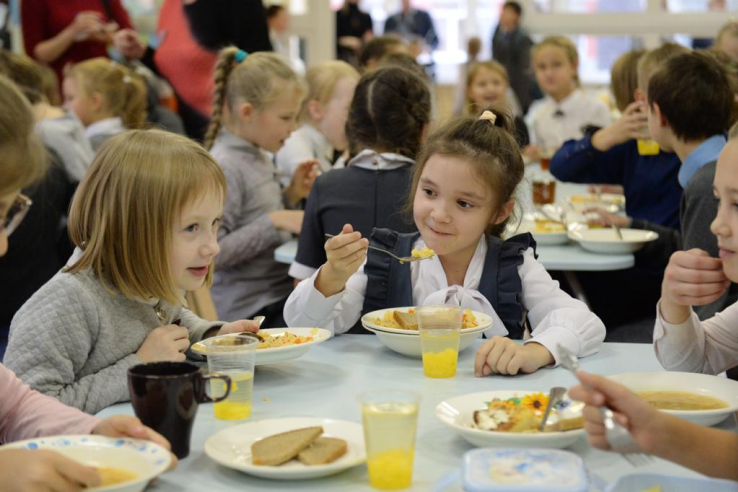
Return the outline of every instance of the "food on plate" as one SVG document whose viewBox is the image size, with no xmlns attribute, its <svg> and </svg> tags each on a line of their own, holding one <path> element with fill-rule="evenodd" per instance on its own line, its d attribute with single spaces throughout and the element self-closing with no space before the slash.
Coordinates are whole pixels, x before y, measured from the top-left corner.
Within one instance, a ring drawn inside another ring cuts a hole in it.
<svg viewBox="0 0 738 492">
<path fill-rule="evenodd" d="M 263 339 L 258 345 L 257 349 L 264 349 L 281 347 L 291 345 L 298 345 L 304 343 L 314 341 L 314 336 L 299 336 L 286 330 L 283 334 L 277 335 L 273 335 L 265 331 L 259 333 Z M 318 329 L 314 329 L 313 335 L 317 334 Z"/>
<path fill-rule="evenodd" d="M 288 462 L 296 458 L 305 465 L 321 465 L 331 463 L 347 453 L 347 442 L 342 439 L 327 437 L 320 437 L 323 433 L 323 427 L 317 426 L 294 430 L 270 436 L 255 442 L 251 445 L 252 461 L 255 465 L 277 466 Z"/>
<path fill-rule="evenodd" d="M 431 258 L 436 255 L 433 249 L 426 247 L 419 249 L 412 249 L 411 254 L 411 258 L 420 258 L 424 259 L 427 258 Z"/>
<path fill-rule="evenodd" d="M 533 228 L 531 232 L 538 233 L 561 233 L 566 232 L 566 228 L 564 224 L 559 222 L 550 221 L 544 220 L 536 220 Z"/>
<path fill-rule="evenodd" d="M 382 318 L 376 318 L 369 320 L 373 323 L 381 327 L 398 329 L 413 330 L 418 330 L 418 326 L 417 317 L 413 308 L 411 308 L 406 311 L 396 310 L 386 310 Z M 463 313 L 462 318 L 462 329 L 475 328 L 479 326 L 477 319 L 470 309 L 466 309 Z"/>
<path fill-rule="evenodd" d="M 347 444 L 345 440 L 336 438 L 324 437 L 318 437 L 312 444 L 298 454 L 298 460 L 304 464 L 309 465 L 318 465 L 331 463 L 343 455 L 347 452 Z"/>
<path fill-rule="evenodd" d="M 128 470 L 111 467 L 97 467 L 97 471 L 100 478 L 100 486 L 106 486 L 113 485 L 135 480 L 139 477 L 136 474 Z"/>
<path fill-rule="evenodd" d="M 725 401 L 712 397 L 695 393 L 679 391 L 639 391 L 637 394 L 657 409 L 668 410 L 710 410 L 726 408 L 729 406 Z"/>
<path fill-rule="evenodd" d="M 518 397 L 509 398 L 505 400 L 496 398 L 488 402 L 486 409 L 474 411 L 471 427 L 483 430 L 501 432 L 524 433 L 534 433 L 539 431 L 544 412 L 548 402 L 548 397 L 542 393 L 533 393 Z M 585 423 L 581 412 L 583 404 L 565 399 L 558 402 L 550 412 L 544 432 L 556 432 L 582 428 Z"/>
</svg>

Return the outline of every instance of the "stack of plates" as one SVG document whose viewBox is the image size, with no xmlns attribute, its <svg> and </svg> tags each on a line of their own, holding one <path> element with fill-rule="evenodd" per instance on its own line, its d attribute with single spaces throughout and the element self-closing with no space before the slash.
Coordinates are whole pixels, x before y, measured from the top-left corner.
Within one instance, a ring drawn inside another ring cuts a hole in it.
<svg viewBox="0 0 738 492">
<path fill-rule="evenodd" d="M 402 311 L 407 311 L 415 308 L 409 307 L 400 307 L 375 311 L 362 316 L 361 321 L 364 328 L 376 334 L 380 341 L 390 349 L 408 357 L 422 358 L 419 331 L 384 327 L 375 322 L 384 318 L 385 313 L 397 310 Z M 472 311 L 478 323 L 478 327 L 462 329 L 460 338 L 459 351 L 463 350 L 472 345 L 482 332 L 490 328 L 494 322 L 490 316 L 480 312 Z"/>
</svg>

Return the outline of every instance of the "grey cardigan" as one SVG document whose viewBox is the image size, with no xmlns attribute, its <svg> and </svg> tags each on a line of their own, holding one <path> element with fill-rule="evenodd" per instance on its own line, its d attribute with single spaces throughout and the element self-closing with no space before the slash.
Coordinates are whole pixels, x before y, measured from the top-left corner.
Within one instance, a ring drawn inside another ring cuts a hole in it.
<svg viewBox="0 0 738 492">
<path fill-rule="evenodd" d="M 32 388 L 86 412 L 93 414 L 113 404 L 128 400 L 127 369 L 142 362 L 135 353 L 153 329 L 181 318 L 181 325 L 188 329 L 191 342 L 199 341 L 210 328 L 222 326 L 223 322 L 206 322 L 185 308 L 153 300 L 145 301 L 128 299 L 110 285 L 108 291 L 98 277 L 88 270 L 74 274 L 59 272 L 30 298 L 14 316 L 10 330 L 10 338 L 4 364 Z M 79 249 L 72 258 L 79 254 Z"/>
</svg>

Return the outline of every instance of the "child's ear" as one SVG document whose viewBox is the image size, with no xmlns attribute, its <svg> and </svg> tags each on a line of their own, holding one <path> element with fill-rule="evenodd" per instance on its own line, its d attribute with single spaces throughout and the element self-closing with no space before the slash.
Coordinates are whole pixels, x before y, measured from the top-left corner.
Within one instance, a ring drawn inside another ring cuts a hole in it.
<svg viewBox="0 0 738 492">
<path fill-rule="evenodd" d="M 248 102 L 244 102 L 238 106 L 236 113 L 241 120 L 250 120 L 256 110 L 252 104 Z"/>
<path fill-rule="evenodd" d="M 659 106 L 656 102 L 652 103 L 652 110 L 654 113 L 654 115 L 658 121 L 660 127 L 664 128 L 669 126 L 668 122 L 661 111 Z"/>
<path fill-rule="evenodd" d="M 515 202 L 514 198 L 505 203 L 500 211 L 497 215 L 497 217 L 493 219 L 492 223 L 496 225 L 501 223 L 508 219 L 514 210 Z"/>
<path fill-rule="evenodd" d="M 99 92 L 94 92 L 90 97 L 91 108 L 94 112 L 98 112 L 102 110 L 104 103 L 104 99 L 103 95 Z"/>
<path fill-rule="evenodd" d="M 312 120 L 317 122 L 322 120 L 324 114 L 322 106 L 320 102 L 316 100 L 312 100 L 308 102 L 307 109 L 309 116 Z"/>
</svg>

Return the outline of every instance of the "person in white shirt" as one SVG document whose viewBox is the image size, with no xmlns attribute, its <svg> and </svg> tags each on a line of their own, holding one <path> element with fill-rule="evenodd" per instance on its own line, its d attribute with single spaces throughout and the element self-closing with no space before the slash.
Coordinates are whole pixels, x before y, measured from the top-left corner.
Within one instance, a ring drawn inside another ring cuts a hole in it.
<svg viewBox="0 0 738 492">
<path fill-rule="evenodd" d="M 332 169 L 334 161 L 334 151 L 344 151 L 348 145 L 345 129 L 349 109 L 360 74 L 350 65 L 341 61 L 327 61 L 311 68 L 307 74 L 308 94 L 302 105 L 298 119 L 301 123 L 300 128 L 293 132 L 276 155 L 276 163 L 281 175 L 283 185 L 288 186 L 296 169 L 305 162 L 311 160 L 317 161 L 320 172 L 326 172 Z"/>
<path fill-rule="evenodd" d="M 372 244 L 402 256 L 409 256 L 411 249 L 430 248 L 437 254 L 432 259 L 400 265 L 388 256 L 366 249 L 370 242 L 346 223 L 340 235 L 326 242 L 325 249 L 328 261 L 313 275 L 299 284 L 286 303 L 284 317 L 289 326 L 322 326 L 337 334 L 351 330 L 364 313 L 384 308 L 412 305 L 448 304 L 483 312 L 493 317 L 494 325 L 486 334 L 492 337 L 478 351 L 475 362 L 475 375 L 530 373 L 559 360 L 558 349 L 560 344 L 581 357 L 596 353 L 605 336 L 605 326 L 585 304 L 565 294 L 536 259 L 535 243 L 529 233 L 503 241 L 501 237 L 515 205 L 514 193 L 524 174 L 524 164 L 512 133 L 512 121 L 510 115 L 485 111 L 479 119 L 463 117 L 446 124 L 429 137 L 417 159 L 408 201 L 419 233 L 403 234 L 377 228 L 372 236 Z M 526 339 L 524 344 L 515 343 L 511 338 Z"/>
<path fill-rule="evenodd" d="M 718 203 L 717 215 L 710 226 L 711 232 L 718 237 L 719 258 L 712 257 L 705 251 L 697 248 L 686 251 L 680 251 L 672 255 L 665 272 L 661 299 L 657 307 L 657 316 L 654 332 L 654 349 L 659 360 L 666 370 L 718 374 L 738 365 L 738 304 L 731 305 L 708 320 L 701 321 L 691 307 L 710 304 L 720 298 L 732 283 L 738 280 L 738 127 L 734 126 L 731 131 L 729 140 L 718 158 L 714 181 L 714 193 Z"/>
<path fill-rule="evenodd" d="M 551 36 L 546 38 L 533 48 L 533 66 L 538 83 L 546 97 L 542 102 L 535 104 L 529 113 L 528 119 L 531 141 L 531 145 L 525 150 L 525 154 L 533 159 L 552 155 L 566 140 L 583 138 L 587 126 L 606 127 L 611 121 L 609 109 L 604 103 L 588 95 L 581 89 L 577 71 L 579 62 L 576 47 L 569 39 L 561 36 Z"/>
</svg>

